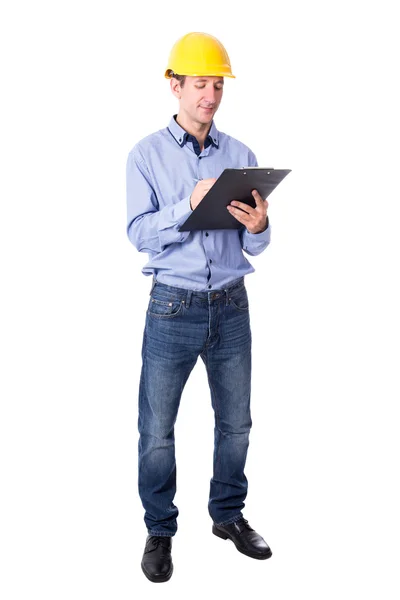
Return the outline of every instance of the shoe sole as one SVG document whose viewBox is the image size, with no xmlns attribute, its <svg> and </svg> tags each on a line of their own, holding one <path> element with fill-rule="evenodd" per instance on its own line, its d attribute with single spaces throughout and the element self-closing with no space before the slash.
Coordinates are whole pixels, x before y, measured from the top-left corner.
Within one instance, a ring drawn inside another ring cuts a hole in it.
<svg viewBox="0 0 400 600">
<path fill-rule="evenodd" d="M 212 532 L 213 534 L 220 538 L 224 540 L 228 539 L 233 542 L 237 550 L 243 554 L 252 558 L 260 560 L 265 560 L 271 557 L 272 556 L 272 552 L 271 550 L 268 554 L 262 555 L 256 554 L 248 552 L 238 547 L 235 543 L 230 536 L 224 533 L 219 530 L 214 526 L 213 525 Z"/>
<path fill-rule="evenodd" d="M 154 577 L 147 573 L 142 564 L 141 563 L 141 567 L 144 574 L 147 578 L 149 580 L 152 582 L 156 583 L 161 582 L 159 583 L 168 581 L 171 577 L 173 572 L 173 566 L 171 566 L 171 568 L 169 572 L 165 575 L 161 577 Z"/>
</svg>

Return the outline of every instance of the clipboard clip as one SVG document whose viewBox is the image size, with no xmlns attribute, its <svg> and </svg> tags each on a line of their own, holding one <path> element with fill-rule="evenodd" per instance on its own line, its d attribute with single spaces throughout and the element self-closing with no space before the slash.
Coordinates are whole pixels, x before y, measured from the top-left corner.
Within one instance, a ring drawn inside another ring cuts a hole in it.
<svg viewBox="0 0 400 600">
<path fill-rule="evenodd" d="M 241 167 L 241 168 L 244 172 L 243 171 L 243 175 L 246 175 L 248 170 L 256 170 L 261 168 L 259 167 Z M 271 171 L 275 170 L 273 169 L 275 168 L 267 168 L 267 175 L 269 175 Z M 265 168 L 262 168 L 262 170 L 265 170 Z"/>
</svg>

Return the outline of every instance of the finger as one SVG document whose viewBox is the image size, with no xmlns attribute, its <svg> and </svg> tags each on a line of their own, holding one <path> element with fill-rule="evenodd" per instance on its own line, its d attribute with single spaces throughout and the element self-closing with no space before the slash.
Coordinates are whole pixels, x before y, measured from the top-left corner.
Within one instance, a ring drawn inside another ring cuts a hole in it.
<svg viewBox="0 0 400 600">
<path fill-rule="evenodd" d="M 258 212 L 267 212 L 269 204 L 267 200 L 262 198 L 262 196 L 258 193 L 257 189 L 252 191 L 253 196 L 255 199 L 256 205 L 255 210 Z"/>
<path fill-rule="evenodd" d="M 253 218 L 257 218 L 260 214 L 260 210 L 259 205 L 256 205 L 256 209 L 243 202 L 239 202 L 238 200 L 232 200 L 231 205 L 242 209 L 249 217 Z M 261 209 L 261 213 L 265 211 L 265 206 L 261 205 L 262 211 Z"/>
<path fill-rule="evenodd" d="M 263 209 L 267 210 L 269 205 L 268 201 L 267 200 L 262 198 L 262 197 L 257 190 L 252 190 L 252 194 L 255 199 L 256 205 L 256 210 L 259 209 Z"/>
<path fill-rule="evenodd" d="M 264 200 L 261 196 L 257 190 L 252 190 L 252 194 L 254 198 L 256 203 L 256 207 L 260 207 L 264 206 Z"/>
<path fill-rule="evenodd" d="M 227 208 L 230 213 L 239 221 L 244 224 L 248 224 L 251 218 L 249 214 L 230 205 L 228 205 Z"/>
<path fill-rule="evenodd" d="M 238 201 L 235 200 L 230 203 L 230 206 L 236 207 L 240 209 L 248 214 L 251 214 L 254 210 L 252 207 L 245 203 Z"/>
</svg>

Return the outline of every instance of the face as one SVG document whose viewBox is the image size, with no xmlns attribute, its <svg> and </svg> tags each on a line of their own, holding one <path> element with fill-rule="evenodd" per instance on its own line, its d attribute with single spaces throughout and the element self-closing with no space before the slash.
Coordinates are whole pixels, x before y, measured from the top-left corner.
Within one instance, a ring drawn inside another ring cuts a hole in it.
<svg viewBox="0 0 400 600">
<path fill-rule="evenodd" d="M 187 76 L 183 87 L 175 80 L 171 80 L 171 87 L 174 94 L 180 101 L 180 111 L 184 112 L 190 120 L 202 124 L 207 124 L 211 122 L 218 108 L 222 98 L 224 81 L 223 77 L 195 77 Z"/>
</svg>

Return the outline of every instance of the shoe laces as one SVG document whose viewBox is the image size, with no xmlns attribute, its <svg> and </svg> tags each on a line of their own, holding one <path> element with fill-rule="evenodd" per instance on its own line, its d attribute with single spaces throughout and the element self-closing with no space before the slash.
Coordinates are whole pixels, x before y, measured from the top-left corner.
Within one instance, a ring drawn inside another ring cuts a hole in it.
<svg viewBox="0 0 400 600">
<path fill-rule="evenodd" d="M 151 542 L 155 549 L 160 545 L 164 548 L 169 550 L 169 546 L 167 536 L 153 536 Z"/>
<path fill-rule="evenodd" d="M 254 531 L 254 529 L 249 525 L 248 520 L 247 520 L 243 518 L 244 519 L 239 520 L 238 523 L 243 523 L 246 528 L 251 531 Z"/>
</svg>

